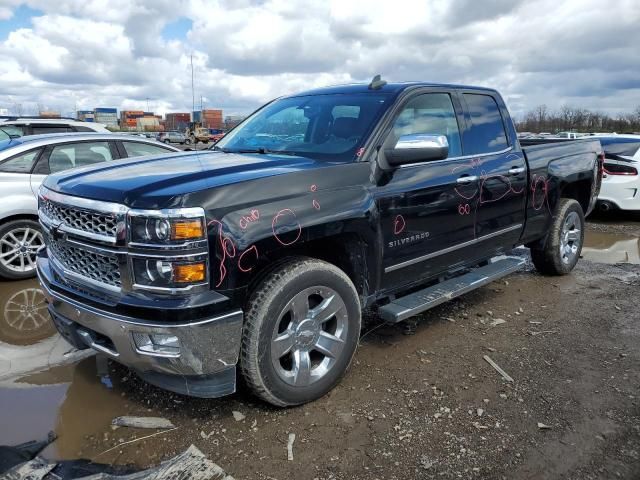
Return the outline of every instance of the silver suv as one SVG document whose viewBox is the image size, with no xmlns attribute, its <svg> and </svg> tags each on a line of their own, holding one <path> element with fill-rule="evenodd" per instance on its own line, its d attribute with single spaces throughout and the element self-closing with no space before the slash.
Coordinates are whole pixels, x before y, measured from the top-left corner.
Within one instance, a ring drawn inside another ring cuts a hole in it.
<svg viewBox="0 0 640 480">
<path fill-rule="evenodd" d="M 24 136 L 44 134 L 59 133 L 90 132 L 109 133 L 105 126 L 99 123 L 87 122 L 80 121 L 68 118 L 60 119 L 49 119 L 37 117 L 0 117 L 0 129 L 10 136 Z"/>
<path fill-rule="evenodd" d="M 157 135 L 157 140 L 167 144 L 174 143 L 185 144 L 186 138 L 185 134 L 178 131 L 170 131 L 166 132 L 162 132 Z"/>
<path fill-rule="evenodd" d="M 108 133 L 77 133 L 37 135 L 16 138 L 5 135 L 0 127 L 0 190 L 2 197 L 0 204 L 0 277 L 7 279 L 22 279 L 35 276 L 35 256 L 44 243 L 37 216 L 37 191 L 46 175 L 76 167 L 125 158 L 179 151 L 176 147 L 162 144 L 154 140 L 131 136 Z"/>
</svg>

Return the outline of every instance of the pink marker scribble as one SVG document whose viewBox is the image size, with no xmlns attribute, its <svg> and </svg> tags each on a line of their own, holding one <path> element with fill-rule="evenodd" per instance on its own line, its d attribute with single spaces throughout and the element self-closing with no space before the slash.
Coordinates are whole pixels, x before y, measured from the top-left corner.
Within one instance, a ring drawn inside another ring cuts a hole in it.
<svg viewBox="0 0 640 480">
<path fill-rule="evenodd" d="M 458 213 L 461 215 L 469 215 L 471 212 L 471 208 L 469 204 L 459 204 L 458 209 Z"/>
<path fill-rule="evenodd" d="M 259 257 L 257 246 L 253 245 L 245 250 L 240 256 L 238 260 L 238 267 L 241 272 L 246 273 L 250 272 L 254 267 Z M 243 261 L 244 257 L 249 254 L 253 254 L 255 256 L 254 261 L 252 266 L 250 267 L 243 266 Z"/>
<path fill-rule="evenodd" d="M 313 207 L 317 210 L 320 210 L 320 205 L 318 201 L 314 199 L 312 202 Z"/>
<path fill-rule="evenodd" d="M 210 226 L 214 224 L 218 225 L 218 240 L 219 246 L 222 252 L 222 257 L 220 261 L 219 270 L 220 277 L 218 282 L 215 286 L 217 288 L 221 286 L 227 274 L 227 270 L 225 263 L 227 257 L 234 258 L 236 254 L 236 249 L 231 238 L 224 235 L 223 230 L 223 224 L 217 220 L 212 220 L 206 225 Z"/>
<path fill-rule="evenodd" d="M 363 154 L 365 149 L 364 148 L 363 146 L 362 148 L 358 149 L 356 153 L 356 155 L 357 157 L 361 157 Z"/>
<path fill-rule="evenodd" d="M 397 215 L 394 220 L 394 235 L 398 235 L 403 232 L 406 226 L 405 218 L 401 215 Z"/>
<path fill-rule="evenodd" d="M 300 238 L 301 234 L 301 227 L 293 210 L 287 208 L 281 210 L 273 217 L 272 224 L 272 230 L 274 238 L 283 246 L 288 246 L 293 244 Z M 291 229 L 287 232 L 283 232 L 279 235 L 276 230 L 278 224 L 288 222 L 295 222 L 295 228 Z M 286 241 L 279 237 L 283 233 L 287 233 L 294 230 L 297 227 L 297 234 L 295 238 L 291 241 Z"/>
<path fill-rule="evenodd" d="M 316 192 L 317 190 L 317 186 L 316 184 L 312 184 L 310 187 L 310 191 L 312 192 Z"/>
<path fill-rule="evenodd" d="M 260 213 L 258 209 L 252 209 L 249 214 L 250 215 L 246 215 L 242 216 L 239 222 L 240 228 L 244 230 L 248 227 L 249 224 L 257 221 L 260 217 Z"/>
<path fill-rule="evenodd" d="M 541 210 L 546 203 L 549 212 L 551 213 L 551 209 L 548 203 L 548 199 L 549 181 L 546 177 L 533 174 L 531 182 L 531 191 L 532 193 L 531 198 L 532 208 L 537 211 Z"/>
</svg>

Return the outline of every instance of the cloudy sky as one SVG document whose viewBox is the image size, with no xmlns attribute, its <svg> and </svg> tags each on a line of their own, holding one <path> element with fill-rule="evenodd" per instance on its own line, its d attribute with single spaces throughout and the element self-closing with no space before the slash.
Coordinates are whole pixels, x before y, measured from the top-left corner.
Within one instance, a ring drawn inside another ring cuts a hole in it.
<svg viewBox="0 0 640 480">
<path fill-rule="evenodd" d="M 19 104 L 24 113 L 34 113 L 37 105 L 69 114 L 75 109 L 90 109 L 96 106 L 145 109 L 161 112 L 190 110 L 192 100 L 190 58 L 193 54 L 196 105 L 202 96 L 206 108 L 224 108 L 225 114 L 246 113 L 270 98 L 315 86 L 368 80 L 378 72 L 389 80 L 418 80 L 485 85 L 499 89 L 516 115 L 543 103 L 553 109 L 565 104 L 613 113 L 630 112 L 640 105 L 640 0 L 366 0 L 271 0 L 0 0 L 0 108 L 13 113 Z"/>
</svg>

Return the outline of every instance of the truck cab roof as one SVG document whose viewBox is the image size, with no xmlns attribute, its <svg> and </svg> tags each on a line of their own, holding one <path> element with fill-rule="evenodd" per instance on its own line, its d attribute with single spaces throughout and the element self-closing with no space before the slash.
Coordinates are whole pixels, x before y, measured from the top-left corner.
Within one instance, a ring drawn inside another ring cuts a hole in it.
<svg viewBox="0 0 640 480">
<path fill-rule="evenodd" d="M 496 89 L 474 86 L 451 84 L 423 82 L 395 82 L 393 83 L 388 83 L 378 88 L 374 89 L 369 88 L 369 84 L 359 83 L 338 85 L 323 87 L 296 93 L 287 97 L 294 97 L 312 95 L 341 94 L 366 93 L 380 93 L 393 95 L 397 95 L 406 90 L 411 88 L 426 87 L 453 89 L 476 90 L 481 91 L 496 92 Z"/>
</svg>

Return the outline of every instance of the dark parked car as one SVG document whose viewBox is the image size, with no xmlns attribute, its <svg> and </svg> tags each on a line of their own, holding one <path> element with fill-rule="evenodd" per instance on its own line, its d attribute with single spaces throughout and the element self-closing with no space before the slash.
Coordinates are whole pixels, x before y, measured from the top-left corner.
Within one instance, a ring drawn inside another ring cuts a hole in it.
<svg viewBox="0 0 640 480">
<path fill-rule="evenodd" d="M 330 87 L 284 97 L 267 104 L 220 140 L 213 151 L 187 153 L 100 166 L 48 177 L 39 195 L 39 210 L 47 247 L 38 257 L 38 270 L 55 324 L 63 336 L 79 348 L 93 348 L 134 369 L 145 381 L 193 396 L 214 397 L 234 392 L 237 371 L 257 396 L 277 406 L 296 405 L 319 398 L 335 386 L 350 365 L 359 340 L 362 308 L 375 306 L 387 322 L 400 321 L 519 269 L 524 259 L 508 255 L 514 246 L 529 245 L 535 266 L 544 274 L 568 274 L 579 259 L 584 233 L 584 217 L 593 207 L 601 184 L 601 146 L 596 138 L 522 148 L 503 100 L 494 89 L 420 83 L 387 84 L 376 78 L 371 84 Z"/>
</svg>

